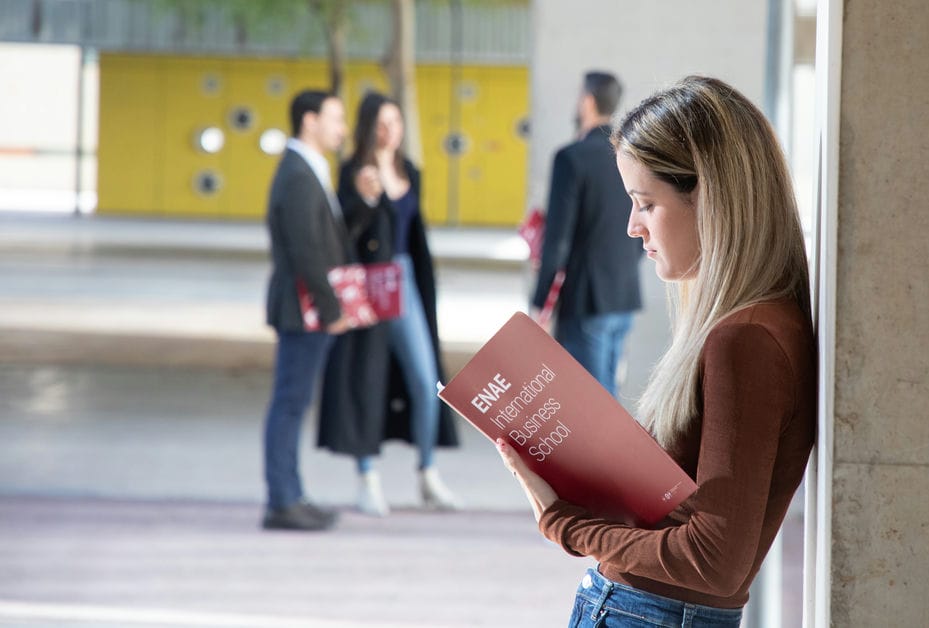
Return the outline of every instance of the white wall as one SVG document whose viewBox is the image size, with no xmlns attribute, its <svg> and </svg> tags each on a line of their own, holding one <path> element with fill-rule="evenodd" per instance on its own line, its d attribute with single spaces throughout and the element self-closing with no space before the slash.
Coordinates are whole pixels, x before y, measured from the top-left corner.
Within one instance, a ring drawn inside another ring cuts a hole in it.
<svg viewBox="0 0 929 628">
<path fill-rule="evenodd" d="M 622 0 L 532 0 L 531 112 L 532 138 L 530 149 L 529 178 L 527 201 L 530 207 L 543 205 L 546 201 L 550 162 L 556 148 L 571 139 L 574 108 L 583 73 L 591 69 L 613 71 L 625 85 L 625 92 L 620 111 L 630 108 L 657 89 L 692 73 L 709 74 L 730 82 L 760 106 L 763 96 L 767 2 L 736 0 L 663 0 L 659 2 Z"/>
<path fill-rule="evenodd" d="M 75 150 L 77 138 L 78 78 L 82 67 L 79 47 L 66 45 L 0 44 L 0 83 L 4 92 L 0 102 L 0 209 L 73 210 L 76 172 Z M 83 165 L 81 189 L 92 198 L 95 185 L 95 155 L 97 132 L 97 63 L 87 63 L 83 69 L 85 84 L 83 117 L 85 161 Z"/>
</svg>

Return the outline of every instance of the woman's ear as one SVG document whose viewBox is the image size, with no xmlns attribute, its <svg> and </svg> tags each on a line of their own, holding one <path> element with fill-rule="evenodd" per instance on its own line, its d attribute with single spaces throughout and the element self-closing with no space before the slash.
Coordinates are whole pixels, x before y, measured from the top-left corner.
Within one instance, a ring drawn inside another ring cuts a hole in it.
<svg viewBox="0 0 929 628">
<path fill-rule="evenodd" d="M 694 187 L 692 191 L 685 196 L 689 205 L 696 208 L 698 203 L 699 197 L 699 185 Z"/>
</svg>

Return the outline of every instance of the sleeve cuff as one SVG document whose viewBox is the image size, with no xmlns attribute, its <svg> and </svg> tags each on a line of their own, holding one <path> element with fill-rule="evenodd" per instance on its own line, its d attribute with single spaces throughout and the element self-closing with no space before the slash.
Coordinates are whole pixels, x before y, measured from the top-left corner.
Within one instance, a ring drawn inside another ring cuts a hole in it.
<svg viewBox="0 0 929 628">
<path fill-rule="evenodd" d="M 585 555 L 572 548 L 568 541 L 568 536 L 570 525 L 575 519 L 587 515 L 587 511 L 580 507 L 560 499 L 552 503 L 548 508 L 543 511 L 538 523 L 540 532 L 549 540 L 561 546 L 568 554 L 580 557 Z"/>
</svg>

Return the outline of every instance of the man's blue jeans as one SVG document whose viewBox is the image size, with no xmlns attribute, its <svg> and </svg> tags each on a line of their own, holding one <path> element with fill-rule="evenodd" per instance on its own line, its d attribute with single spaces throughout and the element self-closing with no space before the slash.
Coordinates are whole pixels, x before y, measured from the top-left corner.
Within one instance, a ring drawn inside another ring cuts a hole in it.
<svg viewBox="0 0 929 628">
<path fill-rule="evenodd" d="M 555 339 L 611 393 L 615 397 L 617 395 L 616 370 L 623 351 L 625 338 L 631 326 L 634 314 L 630 312 L 615 312 L 586 317 L 559 319 L 555 331 Z"/>
<path fill-rule="evenodd" d="M 265 476 L 268 493 L 268 509 L 282 510 L 301 500 L 304 495 L 299 473 L 298 456 L 300 434 L 304 415 L 311 402 L 320 370 L 325 364 L 334 337 L 322 332 L 280 332 L 278 340 L 273 389 L 265 424 L 264 443 L 264 456 Z"/>
</svg>

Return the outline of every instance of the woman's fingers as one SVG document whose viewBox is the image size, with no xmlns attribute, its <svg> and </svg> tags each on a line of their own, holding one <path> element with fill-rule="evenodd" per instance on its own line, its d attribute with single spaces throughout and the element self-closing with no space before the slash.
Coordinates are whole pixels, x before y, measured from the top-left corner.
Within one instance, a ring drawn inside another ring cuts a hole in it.
<svg viewBox="0 0 929 628">
<path fill-rule="evenodd" d="M 495 443 L 506 468 L 511 471 L 521 484 L 533 509 L 536 520 L 540 518 L 545 509 L 557 500 L 558 496 L 549 484 L 540 476 L 531 470 L 510 445 L 503 438 L 498 438 Z"/>
<path fill-rule="evenodd" d="M 376 168 L 372 166 L 364 166 L 357 173 L 355 179 L 356 188 L 363 198 L 368 199 L 375 199 L 379 198 L 383 190 L 379 178 L 378 172 Z"/>
<path fill-rule="evenodd" d="M 495 443 L 506 468 L 511 471 L 514 475 L 519 475 L 521 471 L 526 469 L 525 464 L 510 445 L 502 438 L 498 438 Z"/>
</svg>

